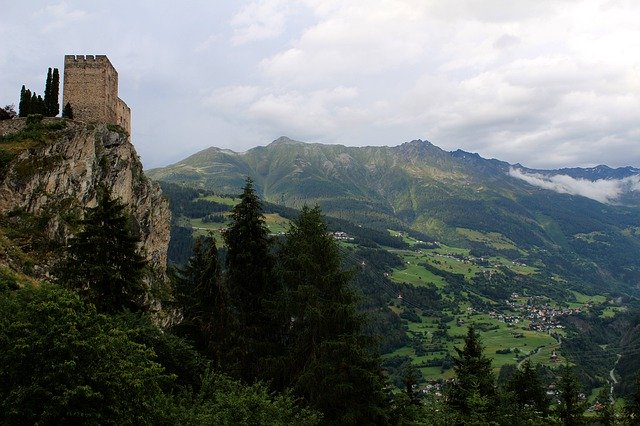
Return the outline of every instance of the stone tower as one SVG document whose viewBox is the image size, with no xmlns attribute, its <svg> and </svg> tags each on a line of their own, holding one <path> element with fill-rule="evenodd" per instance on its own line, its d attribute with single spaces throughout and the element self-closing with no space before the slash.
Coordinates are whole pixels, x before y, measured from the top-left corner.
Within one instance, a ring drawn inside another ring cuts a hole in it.
<svg viewBox="0 0 640 426">
<path fill-rule="evenodd" d="M 130 134 L 131 130 L 131 110 L 118 96 L 118 74 L 106 55 L 65 55 L 64 70 L 63 107 L 69 102 L 72 108 L 74 119 L 81 121 L 112 124 L 118 124 Z"/>
</svg>

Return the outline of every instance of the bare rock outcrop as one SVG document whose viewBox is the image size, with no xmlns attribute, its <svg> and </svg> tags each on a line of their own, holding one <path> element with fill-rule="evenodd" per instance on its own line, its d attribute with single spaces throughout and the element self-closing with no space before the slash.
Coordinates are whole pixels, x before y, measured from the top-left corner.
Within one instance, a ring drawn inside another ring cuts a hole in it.
<svg viewBox="0 0 640 426">
<path fill-rule="evenodd" d="M 7 212 L 19 208 L 36 215 L 45 213 L 51 218 L 47 232 L 51 238 L 66 240 L 69 236 L 69 230 L 62 217 L 96 205 L 97 190 L 101 184 L 110 189 L 114 197 L 119 197 L 129 208 L 135 226 L 139 232 L 144 253 L 155 270 L 164 271 L 166 267 L 171 215 L 167 201 L 163 197 L 159 186 L 144 176 L 140 160 L 126 133 L 115 126 L 93 125 L 64 120 L 64 125 L 44 142 L 20 152 L 7 166 L 0 184 L 0 211 Z"/>
</svg>

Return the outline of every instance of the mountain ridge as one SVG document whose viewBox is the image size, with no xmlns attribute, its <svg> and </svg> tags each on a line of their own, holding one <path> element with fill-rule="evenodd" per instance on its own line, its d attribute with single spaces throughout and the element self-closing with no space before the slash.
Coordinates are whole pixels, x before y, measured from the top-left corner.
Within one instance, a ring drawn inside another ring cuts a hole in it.
<svg viewBox="0 0 640 426">
<path fill-rule="evenodd" d="M 516 261 L 528 257 L 527 262 L 546 265 L 569 281 L 582 282 L 601 288 L 610 286 L 635 293 L 640 282 L 640 266 L 634 253 L 640 253 L 640 203 L 628 196 L 629 205 L 606 204 L 580 195 L 558 192 L 539 187 L 511 174 L 514 165 L 494 159 L 487 160 L 478 155 L 461 151 L 447 152 L 427 141 L 415 140 L 393 147 L 349 147 L 341 145 L 309 144 L 280 137 L 275 143 L 250 149 L 241 155 L 218 149 L 205 150 L 171 166 L 146 172 L 153 179 L 228 194 L 237 194 L 249 175 L 263 200 L 297 209 L 306 204 L 318 204 L 326 215 L 378 230 L 409 228 L 448 244 L 474 250 L 478 255 L 500 255 Z"/>
</svg>

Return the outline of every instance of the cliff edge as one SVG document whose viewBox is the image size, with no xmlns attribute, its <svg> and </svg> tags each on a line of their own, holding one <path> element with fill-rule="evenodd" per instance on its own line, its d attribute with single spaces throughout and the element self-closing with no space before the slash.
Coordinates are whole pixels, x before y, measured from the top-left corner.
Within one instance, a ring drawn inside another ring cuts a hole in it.
<svg viewBox="0 0 640 426">
<path fill-rule="evenodd" d="M 64 244 L 72 232 L 69 218 L 81 214 L 82 208 L 95 206 L 97 189 L 102 184 L 112 191 L 112 197 L 119 198 L 128 206 L 134 227 L 140 235 L 143 251 L 153 269 L 164 274 L 166 269 L 171 217 L 168 203 L 162 195 L 159 185 L 152 182 L 144 175 L 142 165 L 127 133 L 117 126 L 88 124 L 62 119 L 49 119 L 28 123 L 28 119 L 17 119 L 0 122 L 0 214 L 4 216 L 11 228 L 11 218 L 19 212 L 39 218 L 42 231 L 49 240 Z M 36 276 L 48 276 L 46 261 Z"/>
</svg>

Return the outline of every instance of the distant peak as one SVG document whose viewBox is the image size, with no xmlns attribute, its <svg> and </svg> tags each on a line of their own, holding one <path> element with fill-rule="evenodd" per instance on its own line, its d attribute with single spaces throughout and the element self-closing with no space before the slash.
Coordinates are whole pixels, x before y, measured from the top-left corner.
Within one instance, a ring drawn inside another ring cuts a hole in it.
<svg viewBox="0 0 640 426">
<path fill-rule="evenodd" d="M 282 136 L 277 139 L 273 141 L 270 145 L 299 145 L 304 143 L 302 142 L 294 140 L 293 140 L 285 136 Z"/>
<path fill-rule="evenodd" d="M 422 146 L 420 145 L 429 146 L 434 146 L 432 143 L 427 140 L 415 139 L 417 140 L 412 140 L 412 141 L 405 144 L 412 145 L 417 145 Z"/>
</svg>

